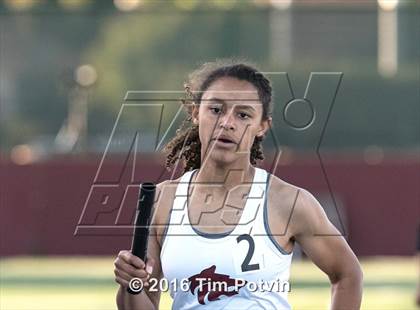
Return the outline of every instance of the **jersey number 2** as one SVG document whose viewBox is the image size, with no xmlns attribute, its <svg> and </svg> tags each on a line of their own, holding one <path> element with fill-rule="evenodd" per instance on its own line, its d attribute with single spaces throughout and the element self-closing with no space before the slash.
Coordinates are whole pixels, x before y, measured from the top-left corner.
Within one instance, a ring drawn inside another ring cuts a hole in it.
<svg viewBox="0 0 420 310">
<path fill-rule="evenodd" d="M 253 238 L 248 234 L 243 234 L 239 236 L 236 238 L 237 242 L 238 243 L 244 240 L 248 242 L 249 246 L 247 254 L 242 264 L 241 263 L 241 268 L 242 272 L 251 271 L 260 269 L 259 264 L 249 264 L 252 258 L 255 248 L 255 244 Z"/>
</svg>

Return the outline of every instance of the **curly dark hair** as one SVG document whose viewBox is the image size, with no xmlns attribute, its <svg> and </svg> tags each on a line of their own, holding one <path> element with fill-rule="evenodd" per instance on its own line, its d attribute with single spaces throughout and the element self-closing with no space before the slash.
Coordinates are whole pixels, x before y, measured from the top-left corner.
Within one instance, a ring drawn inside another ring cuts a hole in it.
<svg viewBox="0 0 420 310">
<path fill-rule="evenodd" d="M 262 120 L 266 120 L 272 115 L 272 89 L 270 81 L 251 64 L 240 61 L 230 60 L 218 60 L 214 62 L 205 63 L 195 71 L 190 74 L 186 83 L 184 83 L 185 97 L 181 101 L 187 112 L 187 116 L 177 131 L 175 136 L 165 147 L 163 151 L 167 153 L 166 158 L 166 167 L 169 171 L 178 160 L 184 159 L 184 173 L 201 167 L 201 143 L 199 137 L 199 133 L 198 126 L 192 122 L 192 104 L 201 104 L 201 99 L 203 94 L 210 86 L 214 82 L 218 79 L 224 77 L 230 77 L 247 81 L 256 87 L 260 101 L 262 102 L 263 108 Z M 260 137 L 256 136 L 254 140 L 250 154 L 250 161 L 252 165 L 256 165 L 257 160 L 264 160 L 262 142 L 265 137 Z"/>
</svg>

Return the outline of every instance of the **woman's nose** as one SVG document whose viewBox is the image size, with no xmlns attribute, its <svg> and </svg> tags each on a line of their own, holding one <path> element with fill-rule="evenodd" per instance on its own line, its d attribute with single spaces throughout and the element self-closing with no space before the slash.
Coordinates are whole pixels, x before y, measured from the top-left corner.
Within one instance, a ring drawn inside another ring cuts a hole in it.
<svg viewBox="0 0 420 310">
<path fill-rule="evenodd" d="M 234 113 L 227 113 L 219 118 L 219 123 L 220 121 L 219 126 L 224 128 L 227 129 L 231 129 L 231 130 L 235 129 L 235 125 L 233 116 L 232 114 Z"/>
</svg>

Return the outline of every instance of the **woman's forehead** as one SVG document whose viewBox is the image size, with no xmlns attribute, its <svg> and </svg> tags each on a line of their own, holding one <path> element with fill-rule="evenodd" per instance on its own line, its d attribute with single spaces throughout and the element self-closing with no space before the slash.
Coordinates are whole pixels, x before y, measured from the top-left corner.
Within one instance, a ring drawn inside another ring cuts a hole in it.
<svg viewBox="0 0 420 310">
<path fill-rule="evenodd" d="M 213 82 L 205 92 L 203 93 L 202 98 L 203 103 L 206 103 L 206 101 L 210 101 L 216 98 L 226 102 L 235 103 L 241 102 L 241 104 L 245 104 L 249 101 L 249 104 L 254 104 L 260 102 L 258 92 L 255 86 L 249 82 L 244 80 L 239 80 L 235 78 L 226 77 L 220 78 Z"/>
</svg>

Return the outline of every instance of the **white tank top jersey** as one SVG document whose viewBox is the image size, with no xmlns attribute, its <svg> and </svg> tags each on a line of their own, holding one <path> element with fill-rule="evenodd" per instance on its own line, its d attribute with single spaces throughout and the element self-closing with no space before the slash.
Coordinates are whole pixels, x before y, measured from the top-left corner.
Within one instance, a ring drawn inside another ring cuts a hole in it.
<svg viewBox="0 0 420 310">
<path fill-rule="evenodd" d="M 191 179 L 196 170 L 186 172 L 181 178 L 176 190 L 176 196 L 169 217 L 169 221 L 165 231 L 161 254 L 161 261 L 164 278 L 168 280 L 170 293 L 173 300 L 172 310 L 209 309 L 223 309 L 260 310 L 291 309 L 287 300 L 288 286 L 292 253 L 287 253 L 277 242 L 273 237 L 268 226 L 267 209 L 267 192 L 270 174 L 266 170 L 255 167 L 255 172 L 250 191 L 238 224 L 233 230 L 225 233 L 205 233 L 190 224 L 188 210 L 187 198 Z M 180 285 L 183 280 L 187 287 Z"/>
</svg>

